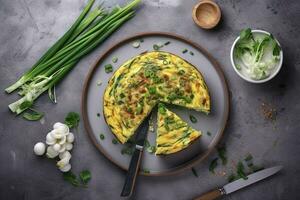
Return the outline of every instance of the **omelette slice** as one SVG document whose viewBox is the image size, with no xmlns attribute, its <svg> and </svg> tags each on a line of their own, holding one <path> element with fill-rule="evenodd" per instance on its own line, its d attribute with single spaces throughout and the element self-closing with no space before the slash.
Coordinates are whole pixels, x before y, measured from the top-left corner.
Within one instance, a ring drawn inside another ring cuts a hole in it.
<svg viewBox="0 0 300 200">
<path fill-rule="evenodd" d="M 210 99 L 209 92 L 203 77 L 199 71 L 190 63 L 178 56 L 168 52 L 158 51 L 151 51 L 135 56 L 127 61 L 119 67 L 109 81 L 104 93 L 104 115 L 106 121 L 113 133 L 121 143 L 125 143 L 130 138 L 146 116 L 150 113 L 154 106 L 161 102 L 178 105 L 189 109 L 193 109 L 208 114 L 210 111 Z"/>
<path fill-rule="evenodd" d="M 162 154 L 166 155 L 167 154 L 171 154 L 182 150 L 186 148 L 194 141 L 201 136 L 201 132 L 194 129 L 185 122 L 178 116 L 174 113 L 168 110 L 161 102 L 158 106 L 158 123 L 156 143 L 156 150 L 155 154 L 157 155 Z"/>
</svg>

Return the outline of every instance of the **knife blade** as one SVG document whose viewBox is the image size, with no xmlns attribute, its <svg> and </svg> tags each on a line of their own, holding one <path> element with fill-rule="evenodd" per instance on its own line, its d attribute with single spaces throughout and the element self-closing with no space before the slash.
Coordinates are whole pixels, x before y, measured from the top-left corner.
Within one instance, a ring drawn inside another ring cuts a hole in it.
<svg viewBox="0 0 300 200">
<path fill-rule="evenodd" d="M 250 185 L 266 178 L 275 174 L 281 170 L 282 168 L 282 166 L 276 166 L 274 167 L 268 168 L 249 175 L 248 175 L 246 180 L 242 179 L 242 178 L 227 184 L 221 188 L 216 189 L 205 194 L 197 198 L 194 199 L 196 200 L 212 200 L 217 198 L 223 195 L 226 195 L 236 191 Z"/>
<path fill-rule="evenodd" d="M 136 179 L 139 169 L 142 153 L 144 148 L 144 144 L 147 136 L 149 125 L 149 120 L 151 116 L 151 112 L 144 120 L 139 127 L 136 132 L 135 141 L 135 150 L 132 156 L 127 173 L 123 188 L 120 196 L 125 197 L 127 197 L 131 195 L 133 191 L 135 184 Z"/>
</svg>

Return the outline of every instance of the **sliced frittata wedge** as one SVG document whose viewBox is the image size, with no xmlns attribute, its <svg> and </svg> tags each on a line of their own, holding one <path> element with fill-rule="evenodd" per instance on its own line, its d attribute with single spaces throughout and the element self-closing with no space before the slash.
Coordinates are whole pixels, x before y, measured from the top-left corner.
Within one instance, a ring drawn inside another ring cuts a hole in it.
<svg viewBox="0 0 300 200">
<path fill-rule="evenodd" d="M 159 103 L 158 108 L 158 123 L 156 143 L 156 150 L 155 154 L 157 155 L 162 154 L 166 155 L 167 154 L 171 154 L 182 150 L 186 148 L 194 141 L 201 136 L 201 132 L 194 129 L 190 126 L 178 116 L 174 113 L 169 110 L 161 103 Z"/>
</svg>

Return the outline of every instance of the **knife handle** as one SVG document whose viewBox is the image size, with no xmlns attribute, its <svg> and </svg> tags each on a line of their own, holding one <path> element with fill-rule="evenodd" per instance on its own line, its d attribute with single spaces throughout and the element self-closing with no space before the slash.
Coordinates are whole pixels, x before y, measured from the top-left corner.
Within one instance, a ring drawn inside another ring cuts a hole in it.
<svg viewBox="0 0 300 200">
<path fill-rule="evenodd" d="M 139 169 L 141 158 L 142 153 L 142 149 L 135 149 L 134 153 L 131 159 L 129 167 L 127 172 L 125 181 L 121 194 L 122 197 L 127 197 L 131 195 L 133 191 L 135 184 L 136 179 Z"/>
<path fill-rule="evenodd" d="M 222 189 L 217 189 L 213 190 L 204 194 L 205 195 L 201 195 L 201 196 L 194 199 L 195 200 L 213 200 L 222 196 L 224 193 Z"/>
</svg>

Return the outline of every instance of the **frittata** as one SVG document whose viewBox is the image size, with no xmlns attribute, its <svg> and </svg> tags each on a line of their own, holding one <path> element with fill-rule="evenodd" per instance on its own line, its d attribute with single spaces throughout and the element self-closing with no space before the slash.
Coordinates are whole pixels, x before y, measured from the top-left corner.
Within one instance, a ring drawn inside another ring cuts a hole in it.
<svg viewBox="0 0 300 200">
<path fill-rule="evenodd" d="M 155 155 L 162 154 L 169 154 L 174 153 L 180 151 L 184 149 L 188 146 L 195 140 L 200 137 L 201 133 L 190 126 L 174 113 L 167 109 L 164 105 L 160 103 L 158 107 L 158 115 L 157 122 L 158 126 L 157 130 L 156 147 Z"/>
<path fill-rule="evenodd" d="M 178 56 L 167 52 L 159 51 L 153 51 L 144 53 L 132 58 L 124 63 L 114 74 L 109 81 L 106 89 L 104 93 L 104 115 L 107 123 L 110 127 L 112 131 L 121 143 L 125 143 L 133 134 L 143 120 L 157 103 L 162 102 L 178 105 L 206 113 L 210 113 L 210 98 L 208 89 L 204 80 L 201 74 L 194 66 Z"/>
</svg>

